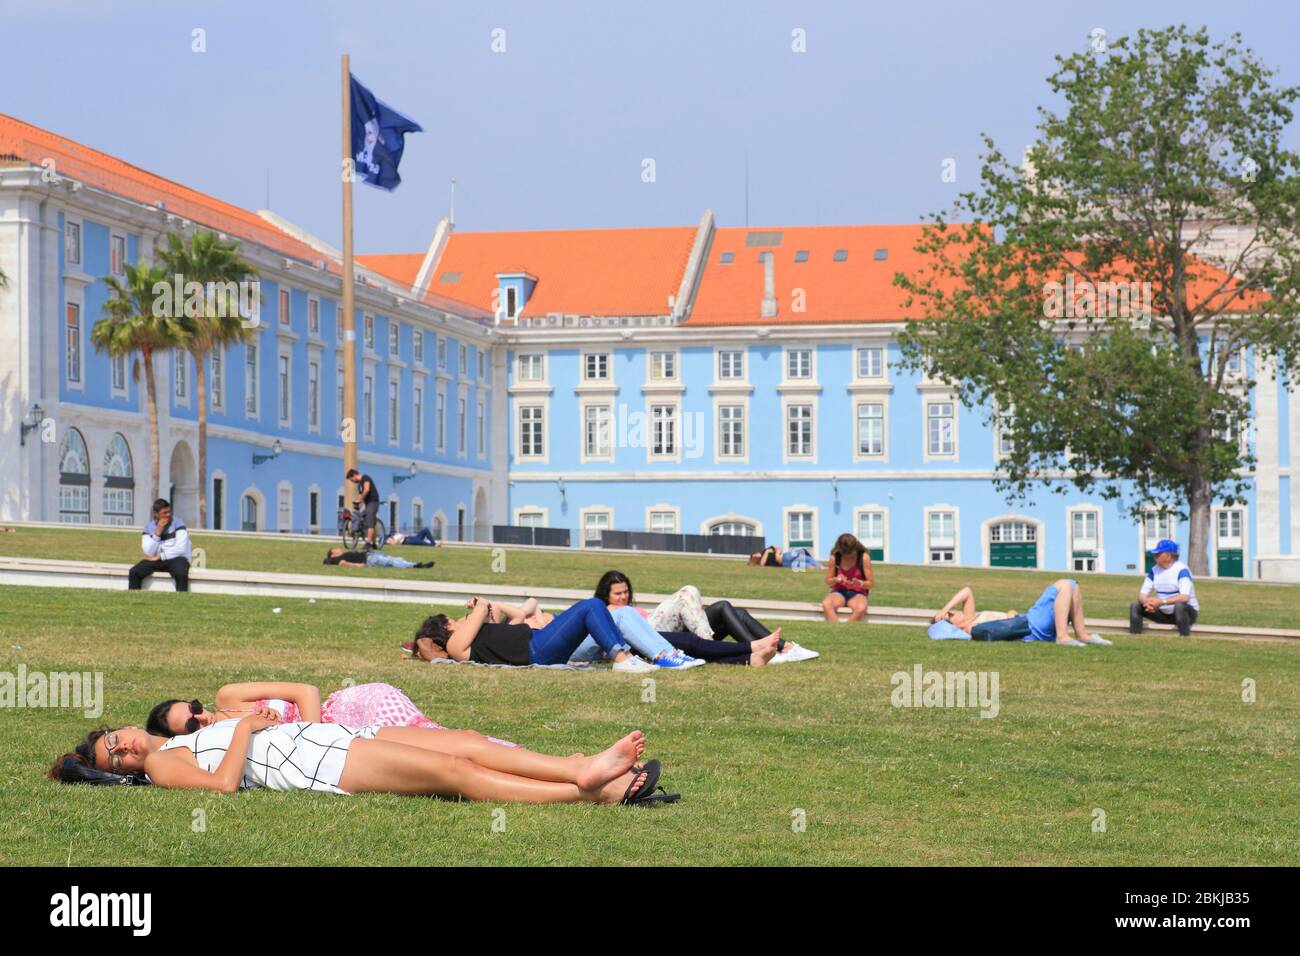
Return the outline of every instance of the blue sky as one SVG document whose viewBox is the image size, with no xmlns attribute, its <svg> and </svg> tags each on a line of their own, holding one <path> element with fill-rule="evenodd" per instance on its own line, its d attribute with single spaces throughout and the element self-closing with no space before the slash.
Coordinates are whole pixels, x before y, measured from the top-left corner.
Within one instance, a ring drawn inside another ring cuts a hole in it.
<svg viewBox="0 0 1300 956">
<path fill-rule="evenodd" d="M 1235 30 L 1278 73 L 1278 84 L 1300 84 L 1300 5 L 1202 0 L 977 4 L 952 0 L 887 4 L 838 2 L 677 2 L 413 2 L 98 0 L 0 0 L 0 109 L 246 208 L 265 206 L 269 173 L 271 209 L 332 243 L 339 242 L 339 55 L 350 51 L 354 72 L 381 98 L 419 121 L 427 132 L 409 137 L 396 193 L 356 186 L 356 239 L 359 252 L 421 251 L 447 206 L 450 176 L 457 177 L 457 226 L 462 230 L 694 225 L 708 206 L 724 226 L 745 224 L 745 160 L 749 165 L 749 223 L 758 225 L 908 222 L 949 205 L 957 190 L 976 184 L 981 131 L 989 133 L 1013 156 L 1029 142 L 1055 54 L 1083 49 L 1095 27 L 1114 38 L 1139 26 L 1206 25 L 1218 37 Z M 957 183 L 940 181 L 945 158 L 957 161 Z M 791 52 L 794 29 L 806 30 L 807 53 Z M 195 28 L 206 31 L 206 53 L 191 51 Z M 493 30 L 505 30 L 505 53 L 492 51 Z M 644 159 L 655 160 L 655 182 L 641 180 Z"/>
</svg>

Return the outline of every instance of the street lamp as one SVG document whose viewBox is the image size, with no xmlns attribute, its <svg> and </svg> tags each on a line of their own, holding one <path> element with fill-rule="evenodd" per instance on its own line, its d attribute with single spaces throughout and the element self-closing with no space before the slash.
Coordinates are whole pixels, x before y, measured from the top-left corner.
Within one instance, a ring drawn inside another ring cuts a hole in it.
<svg viewBox="0 0 1300 956">
<path fill-rule="evenodd" d="M 566 498 L 565 483 L 562 477 L 557 480 L 557 488 L 563 499 L 567 500 Z"/>
<path fill-rule="evenodd" d="M 26 434 L 30 431 L 40 428 L 44 419 L 45 413 L 42 407 L 34 403 L 25 420 L 20 423 L 20 446 L 24 446 Z"/>
<path fill-rule="evenodd" d="M 406 474 L 399 474 L 395 473 L 392 479 L 393 485 L 397 485 L 403 482 L 415 477 L 418 471 L 417 465 L 413 460 L 408 467 Z"/>
<path fill-rule="evenodd" d="M 252 462 L 254 467 L 279 457 L 283 451 L 283 447 L 280 440 L 276 439 L 271 447 L 271 454 L 267 454 L 259 455 L 254 453 L 252 457 Z"/>
</svg>

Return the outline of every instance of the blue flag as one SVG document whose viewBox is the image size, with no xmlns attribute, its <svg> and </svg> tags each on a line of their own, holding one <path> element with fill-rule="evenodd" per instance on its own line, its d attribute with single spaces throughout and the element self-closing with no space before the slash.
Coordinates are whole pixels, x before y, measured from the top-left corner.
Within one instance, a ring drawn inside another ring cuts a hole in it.
<svg viewBox="0 0 1300 956">
<path fill-rule="evenodd" d="M 390 192 L 401 183 L 398 168 L 404 147 L 404 133 L 424 131 L 420 125 L 377 100 L 370 91 L 351 74 L 351 148 L 356 170 L 363 181 Z"/>
</svg>

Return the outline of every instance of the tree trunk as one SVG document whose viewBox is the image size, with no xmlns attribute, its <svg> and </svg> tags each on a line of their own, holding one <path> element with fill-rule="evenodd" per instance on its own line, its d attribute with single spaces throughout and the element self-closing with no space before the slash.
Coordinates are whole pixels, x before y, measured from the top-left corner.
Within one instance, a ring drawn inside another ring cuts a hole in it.
<svg viewBox="0 0 1300 956">
<path fill-rule="evenodd" d="M 1189 538 L 1185 556 L 1187 565 L 1194 576 L 1204 577 L 1209 575 L 1208 547 L 1210 530 L 1210 512 L 1213 496 L 1213 491 L 1208 481 L 1198 477 L 1193 480 L 1189 488 Z"/>
<path fill-rule="evenodd" d="M 198 413 L 197 417 L 198 427 L 198 490 L 199 528 L 208 528 L 207 509 L 207 419 L 208 403 L 206 381 L 205 354 L 192 352 L 195 363 L 196 398 L 198 403 Z"/>
<path fill-rule="evenodd" d="M 150 452 L 150 466 L 151 492 L 149 504 L 151 510 L 153 502 L 159 497 L 160 459 L 158 413 L 152 349 L 146 346 L 142 351 L 143 370 L 145 379 L 151 447 Z"/>
</svg>

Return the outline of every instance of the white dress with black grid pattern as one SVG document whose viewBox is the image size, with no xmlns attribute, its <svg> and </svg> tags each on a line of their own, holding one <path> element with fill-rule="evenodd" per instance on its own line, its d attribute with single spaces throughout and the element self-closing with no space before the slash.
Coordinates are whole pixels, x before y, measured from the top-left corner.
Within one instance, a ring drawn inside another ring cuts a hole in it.
<svg viewBox="0 0 1300 956">
<path fill-rule="evenodd" d="M 240 787 L 279 790 L 309 790 L 346 794 L 338 785 L 351 742 L 355 739 L 373 739 L 380 726 L 350 728 L 342 725 L 296 722 L 275 725 L 251 734 Z M 209 772 L 216 772 L 228 750 L 239 719 L 219 721 L 192 734 L 174 737 L 158 749 L 165 750 L 185 747 L 193 752 L 199 767 Z"/>
</svg>

